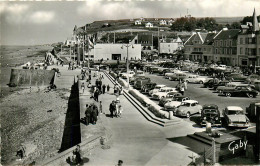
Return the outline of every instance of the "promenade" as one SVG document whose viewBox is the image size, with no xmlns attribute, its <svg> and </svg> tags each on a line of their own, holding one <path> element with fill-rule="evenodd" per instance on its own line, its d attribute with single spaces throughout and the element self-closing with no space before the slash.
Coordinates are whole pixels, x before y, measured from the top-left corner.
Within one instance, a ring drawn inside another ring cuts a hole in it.
<svg viewBox="0 0 260 166">
<path fill-rule="evenodd" d="M 93 135 L 88 135 L 97 131 L 96 135 L 102 135 L 107 138 L 105 145 L 109 147 L 108 149 L 103 149 L 101 145 L 96 146 L 95 148 L 91 150 L 82 146 L 81 148 L 83 152 L 83 158 L 88 159 L 83 165 L 107 165 L 116 165 L 118 160 L 123 160 L 125 165 L 188 165 L 192 160 L 188 157 L 203 151 L 202 144 L 199 143 L 187 137 L 187 134 L 190 134 L 204 130 L 200 128 L 194 128 L 191 123 L 184 121 L 175 125 L 166 127 L 162 127 L 156 124 L 147 121 L 139 111 L 122 95 L 119 96 L 120 102 L 123 108 L 122 118 L 109 118 L 109 104 L 117 98 L 113 93 L 113 89 L 114 85 L 102 72 L 98 72 L 104 75 L 103 84 L 111 86 L 110 91 L 100 95 L 98 100 L 103 102 L 103 114 L 100 114 L 96 125 L 91 124 L 87 126 L 80 122 L 81 138 L 81 142 L 83 142 Z M 80 110 L 80 118 L 84 118 L 85 114 L 84 114 L 87 103 L 94 103 L 98 105 L 90 96 L 89 89 L 85 89 L 84 94 L 80 88 L 79 90 Z M 66 165 L 66 158 L 73 154 L 68 154 L 50 163 L 50 165 L 57 164 Z M 62 74 L 69 72 L 75 72 L 75 74 L 79 74 L 79 69 L 72 71 L 63 70 Z M 95 77 L 93 77 L 94 72 L 92 72 L 92 85 L 95 85 Z M 81 79 L 80 82 L 78 86 L 81 84 Z"/>
</svg>

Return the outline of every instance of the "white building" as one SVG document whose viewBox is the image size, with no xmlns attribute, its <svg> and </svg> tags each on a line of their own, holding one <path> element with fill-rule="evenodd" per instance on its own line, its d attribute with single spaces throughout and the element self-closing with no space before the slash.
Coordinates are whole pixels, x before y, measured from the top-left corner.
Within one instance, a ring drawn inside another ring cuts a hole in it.
<svg viewBox="0 0 260 166">
<path fill-rule="evenodd" d="M 148 28 L 152 28 L 153 26 L 153 24 L 149 22 L 145 24 L 145 27 Z"/>
<path fill-rule="evenodd" d="M 169 54 L 176 52 L 177 50 L 181 50 L 183 48 L 183 44 L 182 40 L 178 37 L 177 39 L 167 39 L 160 42 L 160 53 L 164 53 Z"/>
<path fill-rule="evenodd" d="M 165 20 L 160 20 L 159 24 L 162 25 L 167 25 L 167 21 Z"/>
<path fill-rule="evenodd" d="M 128 59 L 131 60 L 136 60 L 141 59 L 141 44 L 132 44 L 128 47 L 128 51 L 126 45 L 127 44 L 117 44 L 106 43 L 102 44 L 96 44 L 90 53 L 90 58 L 96 60 L 102 60 L 100 59 L 107 60 L 118 60 L 116 59 L 122 60 L 126 60 L 127 56 L 127 51 L 128 53 Z"/>
<path fill-rule="evenodd" d="M 172 26 L 172 25 L 175 21 L 172 19 L 168 21 L 168 25 L 171 26 Z"/>
<path fill-rule="evenodd" d="M 140 20 L 136 20 L 135 23 L 135 25 L 141 25 L 142 23 L 142 21 Z"/>
</svg>

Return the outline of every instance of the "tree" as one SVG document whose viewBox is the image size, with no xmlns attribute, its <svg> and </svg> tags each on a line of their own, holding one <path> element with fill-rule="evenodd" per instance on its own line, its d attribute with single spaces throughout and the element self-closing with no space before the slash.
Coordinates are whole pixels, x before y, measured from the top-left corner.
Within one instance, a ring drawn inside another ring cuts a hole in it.
<svg viewBox="0 0 260 166">
<path fill-rule="evenodd" d="M 231 25 L 231 29 L 239 29 L 241 24 L 238 22 L 233 22 Z"/>
</svg>

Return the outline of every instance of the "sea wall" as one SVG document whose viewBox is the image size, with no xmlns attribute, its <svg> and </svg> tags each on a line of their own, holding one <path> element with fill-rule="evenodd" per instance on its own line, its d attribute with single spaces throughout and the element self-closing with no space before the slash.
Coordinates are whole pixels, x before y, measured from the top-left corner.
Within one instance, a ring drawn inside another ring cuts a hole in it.
<svg viewBox="0 0 260 166">
<path fill-rule="evenodd" d="M 12 86 L 49 86 L 50 84 L 50 83 L 54 82 L 55 71 L 51 70 L 40 70 L 22 69 L 11 69 L 11 73 L 9 85 Z"/>
</svg>

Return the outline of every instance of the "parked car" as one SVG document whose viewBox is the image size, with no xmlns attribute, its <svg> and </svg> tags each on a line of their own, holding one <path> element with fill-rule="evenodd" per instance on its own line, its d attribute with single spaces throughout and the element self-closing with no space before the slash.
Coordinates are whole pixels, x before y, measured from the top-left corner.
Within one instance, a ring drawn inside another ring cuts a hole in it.
<svg viewBox="0 0 260 166">
<path fill-rule="evenodd" d="M 185 73 L 177 73 L 173 74 L 173 75 L 169 77 L 169 80 L 182 80 L 186 78 L 187 76 L 187 74 Z"/>
<path fill-rule="evenodd" d="M 175 89 L 177 88 L 166 87 L 161 88 L 158 92 L 153 93 L 152 98 L 152 99 L 156 100 L 160 100 L 161 98 L 165 98 L 169 92 L 173 92 L 177 93 L 179 92 Z"/>
<path fill-rule="evenodd" d="M 141 89 L 143 85 L 144 85 L 151 82 L 151 79 L 146 77 L 141 77 L 135 80 L 137 81 L 134 82 L 134 86 L 132 86 L 136 89 Z"/>
<path fill-rule="evenodd" d="M 137 73 L 134 74 L 134 76 L 145 76 L 145 73 L 142 71 L 139 70 L 135 72 Z"/>
<path fill-rule="evenodd" d="M 229 127 L 245 127 L 245 128 L 250 126 L 250 122 L 248 118 L 245 114 L 245 113 L 241 107 L 235 106 L 230 106 L 226 107 L 223 111 L 223 115 L 226 122 Z"/>
<path fill-rule="evenodd" d="M 250 121 L 255 122 L 256 122 L 257 117 L 256 114 L 257 116 L 256 104 L 259 103 L 260 103 L 260 102 L 253 102 L 247 107 L 246 108 L 246 113 L 248 117 L 250 120 Z"/>
<path fill-rule="evenodd" d="M 201 113 L 202 107 L 203 106 L 199 105 L 199 102 L 195 100 L 188 100 L 184 101 L 182 105 L 178 107 L 175 113 L 175 115 L 189 118 L 192 114 Z"/>
<path fill-rule="evenodd" d="M 157 84 L 155 83 L 150 82 L 142 86 L 141 91 L 143 94 L 147 93 L 151 90 L 154 89 Z"/>
<path fill-rule="evenodd" d="M 143 80 L 148 78 L 144 76 L 143 76 L 134 76 L 130 78 L 129 81 L 132 86 L 135 82 L 136 81 L 139 79 L 143 79 Z"/>
<path fill-rule="evenodd" d="M 260 78 L 260 76 L 256 74 L 252 74 L 246 78 L 246 83 L 250 84 L 254 84 L 255 80 L 259 80 Z"/>
<path fill-rule="evenodd" d="M 243 84 L 236 82 L 230 82 L 228 83 L 224 86 L 218 86 L 216 89 L 216 90 L 218 93 L 222 93 L 224 91 L 222 90 L 229 89 L 234 89 L 236 86 L 241 85 Z M 248 86 L 250 84 L 244 84 Z"/>
<path fill-rule="evenodd" d="M 227 80 L 235 82 L 244 82 L 247 78 L 247 76 L 242 75 L 244 74 L 238 73 L 233 73 L 229 74 L 226 78 Z"/>
<path fill-rule="evenodd" d="M 222 86 L 226 86 L 229 82 L 230 84 L 230 81 L 224 80 L 225 81 L 221 81 L 215 84 L 214 83 L 212 87 L 215 91 L 217 88 L 217 87 Z"/>
<path fill-rule="evenodd" d="M 181 105 L 182 105 L 183 102 L 187 100 L 190 100 L 190 98 L 185 96 L 176 96 L 172 101 L 165 103 L 164 108 L 164 110 L 169 111 L 175 111 L 175 109 L 179 107 Z"/>
<path fill-rule="evenodd" d="M 135 73 L 134 71 L 130 71 L 127 73 L 120 73 L 120 75 L 123 79 L 127 79 L 128 75 L 130 79 L 132 77 L 133 77 Z"/>
<path fill-rule="evenodd" d="M 200 124 L 201 126 L 205 126 L 207 121 L 208 122 L 211 123 L 211 126 L 221 126 L 221 123 L 220 112 L 217 105 L 213 104 L 205 104 L 207 105 L 203 105 L 201 113 Z"/>
<path fill-rule="evenodd" d="M 163 107 L 165 104 L 166 103 L 174 100 L 174 98 L 178 96 L 182 96 L 182 94 L 180 93 L 173 92 L 169 92 L 166 96 L 165 98 L 161 98 L 159 102 L 159 105 Z"/>
<path fill-rule="evenodd" d="M 152 94 L 158 92 L 160 88 L 161 90 L 162 87 L 166 87 L 166 85 L 160 84 L 159 84 L 154 87 L 155 88 L 149 91 L 149 95 L 152 96 Z"/>
<path fill-rule="evenodd" d="M 257 91 L 253 89 L 249 86 L 236 86 L 235 88 L 231 89 L 225 89 L 222 91 L 222 95 L 223 94 L 228 97 L 235 96 L 246 96 L 250 98 L 251 98 L 255 97 L 254 98 L 258 95 L 258 91 Z"/>
<path fill-rule="evenodd" d="M 219 79 L 215 78 L 211 78 L 213 79 L 209 79 L 205 82 L 204 82 L 203 86 L 206 88 L 212 88 L 214 84 L 215 84 L 219 83 Z"/>
<path fill-rule="evenodd" d="M 198 83 L 202 84 L 206 82 L 207 78 L 202 76 L 196 75 L 188 75 L 184 80 L 189 83 Z"/>
<path fill-rule="evenodd" d="M 206 69 L 208 68 L 204 67 L 200 67 L 193 72 L 196 73 L 199 75 L 207 75 L 207 70 Z"/>
<path fill-rule="evenodd" d="M 151 67 L 150 72 L 151 74 L 155 73 L 159 73 L 159 67 Z"/>
</svg>

